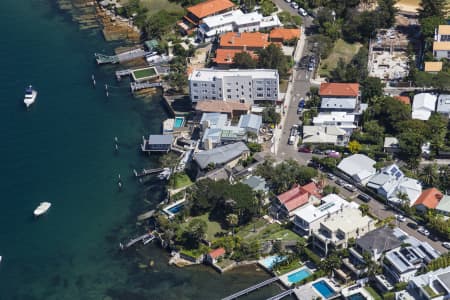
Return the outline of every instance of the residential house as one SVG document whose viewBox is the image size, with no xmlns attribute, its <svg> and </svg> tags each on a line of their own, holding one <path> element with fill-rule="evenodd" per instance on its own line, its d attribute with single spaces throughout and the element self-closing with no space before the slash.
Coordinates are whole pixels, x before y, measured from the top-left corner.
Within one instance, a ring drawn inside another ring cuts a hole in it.
<svg viewBox="0 0 450 300">
<path fill-rule="evenodd" d="M 412 277 L 408 283 L 407 289 L 410 294 L 416 299 L 432 300 L 440 300 L 449 299 L 450 293 L 450 265 L 449 267 L 443 268 L 420 275 Z"/>
<path fill-rule="evenodd" d="M 321 222 L 318 230 L 312 233 L 313 247 L 326 256 L 332 248 L 333 249 L 338 250 L 348 248 L 348 243 L 349 239 L 356 239 L 370 231 L 375 229 L 375 221 L 367 215 L 363 216 L 361 211 L 357 207 L 351 206 L 342 209 L 338 214 L 333 215 Z"/>
<path fill-rule="evenodd" d="M 250 12 L 241 17 L 236 20 L 235 25 L 235 31 L 240 33 L 247 32 L 266 31 L 283 25 L 276 14 L 264 17 L 261 13 L 257 12 Z"/>
<path fill-rule="evenodd" d="M 295 40 L 300 38 L 301 30 L 297 28 L 275 28 L 270 31 L 269 36 L 270 41 L 274 43 L 283 43 L 289 41 Z"/>
<path fill-rule="evenodd" d="M 337 167 L 341 171 L 350 177 L 356 183 L 365 185 L 369 180 L 372 176 L 376 174 L 376 170 L 374 166 L 376 162 L 372 159 L 365 155 L 359 154 L 354 154 L 341 160 Z"/>
<path fill-rule="evenodd" d="M 208 0 L 192 6 L 187 8 L 187 15 L 185 15 L 182 21 L 177 24 L 184 33 L 190 33 L 195 27 L 199 25 L 204 18 L 215 15 L 227 12 L 232 10 L 235 8 L 235 4 L 228 0 Z"/>
<path fill-rule="evenodd" d="M 437 101 L 437 107 L 436 111 L 442 114 L 447 115 L 450 119 L 450 94 L 442 94 L 438 96 Z"/>
<path fill-rule="evenodd" d="M 254 51 L 265 48 L 270 44 L 269 39 L 269 34 L 257 32 L 245 32 L 241 33 L 237 32 L 230 32 L 223 34 L 220 38 L 219 48 L 224 49 L 232 49 L 239 50 Z"/>
<path fill-rule="evenodd" d="M 253 175 L 246 178 L 241 181 L 242 183 L 247 185 L 255 192 L 260 192 L 265 195 L 266 194 L 267 194 L 269 190 L 266 180 L 260 176 L 253 176 Z"/>
<path fill-rule="evenodd" d="M 247 132 L 251 132 L 256 135 L 258 136 L 259 135 L 259 131 L 262 125 L 262 117 L 259 115 L 252 114 L 248 114 L 246 115 L 241 115 L 239 120 L 238 127 L 243 129 Z"/>
<path fill-rule="evenodd" d="M 448 216 L 450 216 L 450 195 L 443 195 L 443 197 L 440 201 L 436 208 L 436 212 L 443 215 Z"/>
<path fill-rule="evenodd" d="M 292 218 L 296 210 L 310 202 L 319 203 L 321 198 L 319 187 L 313 182 L 312 182 L 304 186 L 300 186 L 296 185 L 291 189 L 277 196 L 272 202 L 269 212 L 274 218 L 282 220 Z"/>
<path fill-rule="evenodd" d="M 445 58 L 449 59 L 450 57 L 450 25 L 440 25 L 437 30 L 435 34 L 435 36 L 433 44 L 433 56 L 437 59 Z"/>
<path fill-rule="evenodd" d="M 173 135 L 169 134 L 164 134 L 166 135 L 149 135 L 149 136 L 148 140 L 143 137 L 143 142 L 141 146 L 141 150 L 144 152 L 167 152 L 171 150 L 172 146 L 173 139 Z"/>
<path fill-rule="evenodd" d="M 196 163 L 199 170 L 202 171 L 215 168 L 222 166 L 226 166 L 230 168 L 234 167 L 241 159 L 246 159 L 251 151 L 247 147 L 244 142 L 238 142 L 231 144 L 214 148 L 214 149 L 198 152 L 193 155 L 193 161 Z"/>
<path fill-rule="evenodd" d="M 210 264 L 214 264 L 217 263 L 218 259 L 219 259 L 225 256 L 226 252 L 226 250 L 225 249 L 221 247 L 213 250 L 207 254 L 206 254 L 205 258 L 206 262 Z"/>
<path fill-rule="evenodd" d="M 321 204 L 318 206 L 311 204 L 306 205 L 303 207 L 294 212 L 293 226 L 294 224 L 293 230 L 297 233 L 303 236 L 304 235 L 309 236 L 313 232 L 318 230 L 321 222 L 334 215 L 338 213 L 343 209 L 356 204 L 347 201 L 343 199 L 339 196 L 335 194 L 329 194 L 321 199 Z"/>
<path fill-rule="evenodd" d="M 395 99 L 406 105 L 410 105 L 411 103 L 411 101 L 409 97 L 407 96 L 394 96 L 394 100 Z"/>
<path fill-rule="evenodd" d="M 338 126 L 332 125 L 328 126 L 303 126 L 303 143 L 316 144 L 323 144 L 342 145 L 346 145 L 349 138 L 345 130 L 341 129 Z"/>
<path fill-rule="evenodd" d="M 403 243 L 403 241 L 407 236 L 405 232 L 398 228 L 392 228 L 388 226 L 383 226 L 367 233 L 355 241 L 355 245 L 349 249 L 349 258 L 343 260 L 345 266 L 357 277 L 361 276 L 367 271 L 366 266 L 367 264 L 366 259 L 370 259 L 375 262 L 378 262 L 384 253 L 390 250 L 400 247 Z"/>
<path fill-rule="evenodd" d="M 422 187 L 421 183 L 417 180 L 409 177 L 404 177 L 399 183 L 395 190 L 387 200 L 393 203 L 399 205 L 406 203 L 410 206 L 412 206 L 422 193 Z"/>
<path fill-rule="evenodd" d="M 319 113 L 317 116 L 313 118 L 313 124 L 316 126 L 327 126 L 332 125 L 336 126 L 345 131 L 347 136 L 350 137 L 354 129 L 357 128 L 354 114 L 349 114 L 346 112 L 333 111 L 328 113 Z"/>
<path fill-rule="evenodd" d="M 321 98 L 321 105 L 320 110 L 325 112 L 326 111 L 340 111 L 353 112 L 358 111 L 358 108 L 360 100 L 360 92 L 358 83 L 322 83 L 319 90 L 319 95 Z"/>
<path fill-rule="evenodd" d="M 432 260 L 438 258 L 441 254 L 440 252 L 434 249 L 431 245 L 426 242 L 419 241 L 419 240 L 412 236 L 407 236 L 407 238 L 403 240 L 403 244 L 401 246 L 386 252 L 382 261 L 382 267 L 386 276 L 395 282 L 407 282 L 414 277 L 418 270 L 422 268 Z"/>
<path fill-rule="evenodd" d="M 436 74 L 441 71 L 443 66 L 443 62 L 441 61 L 436 61 L 438 62 L 433 61 L 429 61 L 424 63 L 424 71 L 429 73 Z"/>
<path fill-rule="evenodd" d="M 239 49 L 224 49 L 220 48 L 216 50 L 215 56 L 213 59 L 214 63 L 219 67 L 224 68 L 228 68 L 233 65 L 234 61 L 234 58 L 236 54 L 244 52 L 248 53 L 252 58 L 252 59 L 256 60 L 258 59 L 258 55 L 253 51 L 246 51 Z"/>
<path fill-rule="evenodd" d="M 431 113 L 435 111 L 436 107 L 436 102 L 437 98 L 435 95 L 428 93 L 419 93 L 421 94 L 416 94 L 414 97 L 412 109 L 412 118 L 415 119 L 424 120 L 428 120 L 431 115 Z"/>
<path fill-rule="evenodd" d="M 197 69 L 192 72 L 189 77 L 189 82 L 190 96 L 193 103 L 206 100 L 216 100 L 223 101 L 238 100 L 243 103 L 252 104 L 260 102 L 270 102 L 274 103 L 278 100 L 279 84 L 279 76 L 277 70 L 263 69 L 234 69 L 228 70 L 206 69 Z"/>
<path fill-rule="evenodd" d="M 225 101 L 207 100 L 203 100 L 205 101 L 200 101 L 196 103 L 195 108 L 196 111 L 202 114 L 205 113 L 218 113 L 227 115 L 228 119 L 232 119 L 241 115 L 246 114 L 250 111 L 250 105 L 245 103 L 241 103 L 236 101 Z"/>
<path fill-rule="evenodd" d="M 417 211 L 421 212 L 425 212 L 429 209 L 433 209 L 434 210 L 438 205 L 440 201 L 443 197 L 443 194 L 437 189 L 435 187 L 424 190 L 414 203 L 413 205 L 416 209 Z"/>
<path fill-rule="evenodd" d="M 384 151 L 391 154 L 396 153 L 400 151 L 399 142 L 397 138 L 393 137 L 385 137 L 384 144 Z"/>
</svg>

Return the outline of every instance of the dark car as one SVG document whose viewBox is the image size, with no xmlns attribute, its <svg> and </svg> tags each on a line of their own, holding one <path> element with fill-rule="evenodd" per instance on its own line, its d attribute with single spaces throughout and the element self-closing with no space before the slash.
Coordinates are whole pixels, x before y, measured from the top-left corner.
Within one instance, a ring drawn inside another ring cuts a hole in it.
<svg viewBox="0 0 450 300">
<path fill-rule="evenodd" d="M 340 179 L 339 179 L 335 181 L 337 185 L 342 186 L 346 183 L 342 180 Z"/>
<path fill-rule="evenodd" d="M 365 202 L 369 202 L 371 201 L 371 197 L 366 194 L 362 194 L 364 193 L 360 194 L 359 193 L 358 198 Z"/>
<path fill-rule="evenodd" d="M 435 241 L 439 241 L 439 238 L 435 235 L 431 234 L 429 237 L 430 240 Z"/>
<path fill-rule="evenodd" d="M 417 229 L 418 227 L 418 225 L 416 223 L 410 222 L 406 224 L 408 225 L 407 226 L 413 229 Z"/>
<path fill-rule="evenodd" d="M 312 152 L 312 153 L 321 155 L 324 154 L 323 151 L 322 151 L 319 149 L 314 149 Z"/>
<path fill-rule="evenodd" d="M 309 153 L 310 153 L 313 151 L 309 148 L 305 147 L 299 147 L 298 150 L 298 152 Z"/>
</svg>

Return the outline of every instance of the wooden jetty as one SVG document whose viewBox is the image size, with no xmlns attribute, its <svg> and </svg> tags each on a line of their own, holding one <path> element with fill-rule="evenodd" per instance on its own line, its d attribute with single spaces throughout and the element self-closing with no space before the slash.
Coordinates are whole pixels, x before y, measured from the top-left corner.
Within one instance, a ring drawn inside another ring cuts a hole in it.
<svg viewBox="0 0 450 300">
<path fill-rule="evenodd" d="M 147 233 L 140 236 L 130 240 L 124 245 L 123 243 L 119 243 L 119 247 L 123 250 L 124 250 L 132 246 L 136 243 L 140 241 L 143 241 L 144 244 L 146 244 L 150 241 L 154 239 L 156 237 L 151 233 Z M 144 241 L 145 239 L 145 243 Z"/>
<path fill-rule="evenodd" d="M 154 169 L 144 169 L 140 172 L 137 172 L 134 168 L 133 172 L 136 178 L 137 177 L 141 177 L 157 173 L 161 172 L 165 170 L 164 168 L 156 168 Z"/>
<path fill-rule="evenodd" d="M 294 293 L 294 290 L 292 289 L 288 289 L 290 290 L 286 290 L 278 294 L 267 299 L 268 300 L 278 300 L 288 296 Z"/>
<path fill-rule="evenodd" d="M 131 74 L 132 70 L 128 69 L 124 69 L 126 70 L 119 70 L 115 72 L 116 78 L 119 82 L 120 81 L 122 76 L 129 76 Z"/>
<path fill-rule="evenodd" d="M 147 81 L 143 82 L 132 82 L 130 83 L 130 87 L 132 92 L 137 91 L 142 89 L 151 88 L 161 87 L 164 85 L 160 82 L 152 82 Z"/>
<path fill-rule="evenodd" d="M 271 278 L 245 289 L 231 295 L 222 299 L 223 300 L 232 300 L 247 294 L 253 291 L 263 287 L 272 283 L 280 279 L 277 277 L 273 277 Z"/>
</svg>

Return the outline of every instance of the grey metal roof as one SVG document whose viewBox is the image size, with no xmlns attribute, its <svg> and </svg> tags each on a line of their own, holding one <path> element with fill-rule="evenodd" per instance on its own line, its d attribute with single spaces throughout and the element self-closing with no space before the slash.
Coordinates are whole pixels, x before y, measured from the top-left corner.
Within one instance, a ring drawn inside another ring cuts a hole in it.
<svg viewBox="0 0 450 300">
<path fill-rule="evenodd" d="M 252 190 L 257 191 L 268 191 L 268 186 L 267 188 L 265 179 L 259 176 L 252 176 L 248 178 L 241 181 L 243 183 L 249 186 Z"/>
<path fill-rule="evenodd" d="M 171 144 L 173 140 L 173 135 L 150 135 L 149 137 L 148 144 L 152 145 Z"/>
<path fill-rule="evenodd" d="M 439 95 L 437 102 L 437 112 L 443 113 L 450 114 L 450 94 Z"/>
<path fill-rule="evenodd" d="M 436 210 L 437 210 L 450 213 L 450 196 L 448 195 L 444 195 L 442 199 L 440 201 L 436 208 Z"/>
<path fill-rule="evenodd" d="M 394 234 L 394 230 L 392 228 L 385 226 L 387 227 L 381 227 L 375 230 L 369 232 L 360 238 L 356 240 L 357 245 L 365 251 L 371 252 L 376 249 L 378 253 L 382 253 L 389 250 L 399 247 L 403 242 L 398 236 Z"/>
<path fill-rule="evenodd" d="M 203 124 L 203 122 L 208 121 L 210 126 L 210 128 L 221 128 L 225 126 L 228 118 L 226 114 L 216 113 L 203 113 L 201 118 L 200 123 Z"/>
<path fill-rule="evenodd" d="M 450 268 L 446 268 L 449 269 L 448 272 L 441 274 L 437 276 L 445 286 L 448 292 L 450 289 Z"/>
<path fill-rule="evenodd" d="M 241 115 L 240 118 L 238 126 L 242 128 L 250 128 L 254 129 L 259 130 L 262 124 L 262 117 L 259 115 L 251 114 L 247 114 L 245 115 Z"/>
<path fill-rule="evenodd" d="M 210 163 L 217 165 L 224 164 L 240 156 L 244 152 L 249 150 L 247 146 L 242 142 L 237 142 L 209 150 L 196 153 L 193 158 L 197 163 L 200 167 L 202 169 L 206 168 Z"/>
</svg>

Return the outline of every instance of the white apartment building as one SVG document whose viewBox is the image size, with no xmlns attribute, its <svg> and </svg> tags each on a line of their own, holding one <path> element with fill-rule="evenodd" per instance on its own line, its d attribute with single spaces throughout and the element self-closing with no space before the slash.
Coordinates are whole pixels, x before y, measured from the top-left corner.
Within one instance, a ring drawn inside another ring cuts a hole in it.
<svg viewBox="0 0 450 300">
<path fill-rule="evenodd" d="M 193 103 L 204 100 L 237 101 L 244 103 L 252 104 L 260 102 L 274 102 L 278 100 L 279 86 L 279 75 L 277 70 L 269 69 L 232 69 L 228 70 L 206 69 L 197 69 L 192 72 L 189 77 L 189 82 L 190 96 Z"/>
<path fill-rule="evenodd" d="M 202 23 L 199 25 L 197 33 L 197 39 L 204 41 L 208 41 L 220 34 L 233 31 L 240 32 L 252 32 L 262 30 L 268 30 L 282 25 L 277 15 L 265 17 L 261 14 L 257 12 L 253 12 L 245 14 L 240 10 L 234 10 L 225 13 L 209 17 L 203 19 Z"/>
<path fill-rule="evenodd" d="M 433 53 L 434 57 L 438 59 L 445 58 L 450 58 L 450 25 L 440 25 L 436 31 L 435 30 L 435 35 L 433 45 Z"/>
</svg>

